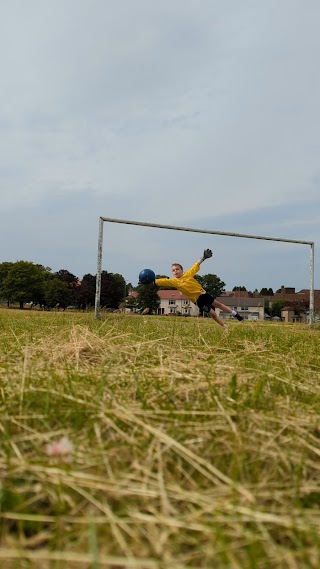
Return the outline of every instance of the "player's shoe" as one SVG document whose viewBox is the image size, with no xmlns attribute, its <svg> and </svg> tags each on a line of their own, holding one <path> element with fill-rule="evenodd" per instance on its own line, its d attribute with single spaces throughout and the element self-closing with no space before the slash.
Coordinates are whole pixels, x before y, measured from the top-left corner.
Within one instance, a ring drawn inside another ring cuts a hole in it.
<svg viewBox="0 0 320 569">
<path fill-rule="evenodd" d="M 244 320 L 242 316 L 241 317 L 238 313 L 233 317 L 235 318 L 239 321 L 243 321 Z"/>
</svg>

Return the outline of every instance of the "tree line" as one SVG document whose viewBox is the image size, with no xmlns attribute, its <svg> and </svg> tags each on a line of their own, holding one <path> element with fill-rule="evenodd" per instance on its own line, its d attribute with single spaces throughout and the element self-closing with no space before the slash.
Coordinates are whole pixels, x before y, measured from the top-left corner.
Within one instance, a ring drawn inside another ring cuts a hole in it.
<svg viewBox="0 0 320 569">
<path fill-rule="evenodd" d="M 40 305 L 45 308 L 53 308 L 58 307 L 63 309 L 69 306 L 74 306 L 78 308 L 91 307 L 95 305 L 96 275 L 85 274 L 81 280 L 66 269 L 62 269 L 56 272 L 52 272 L 51 268 L 28 261 L 21 260 L 16 262 L 0 262 L 0 300 L 8 305 L 18 304 L 22 310 L 26 304 Z M 142 286 L 132 287 L 131 282 L 127 284 L 123 276 L 119 274 L 102 271 L 101 276 L 101 295 L 100 300 L 101 306 L 107 309 L 118 309 L 120 304 L 124 301 L 130 290 L 136 290 L 138 294 L 136 305 L 138 309 L 150 306 L 155 309 L 159 305 L 158 288 L 154 286 Z M 218 297 L 224 289 L 225 284 L 215 275 L 210 274 L 196 277 L 204 288 Z"/>
<path fill-rule="evenodd" d="M 71 306 L 82 308 L 94 306 L 95 300 L 96 276 L 86 273 L 81 280 L 69 271 L 64 269 L 54 272 L 50 268 L 27 261 L 19 261 L 15 262 L 4 262 L 0 264 L 0 298 L 2 302 L 6 302 L 8 306 L 18 303 L 22 310 L 27 302 L 47 308 L 64 308 Z M 116 310 L 127 295 L 127 286 L 123 275 L 102 271 L 101 278 L 101 306 Z"/>
<path fill-rule="evenodd" d="M 27 302 L 46 308 L 57 308 L 66 309 L 69 305 L 80 309 L 93 307 L 95 303 L 96 283 L 96 275 L 85 274 L 81 280 L 66 269 L 62 269 L 56 272 L 52 272 L 51 268 L 28 261 L 0 262 L 0 300 L 8 305 L 17 304 L 22 309 Z M 100 302 L 102 307 L 115 310 L 124 302 L 128 295 L 129 291 L 135 290 L 137 294 L 136 298 L 132 298 L 127 302 L 127 306 L 141 311 L 145 308 L 150 308 L 150 312 L 157 312 L 160 301 L 157 293 L 158 287 L 151 285 L 140 285 L 133 287 L 131 283 L 127 284 L 123 276 L 117 273 L 110 273 L 102 270 L 101 277 L 101 293 Z M 213 274 L 195 276 L 205 290 L 216 296 L 220 296 L 225 290 L 225 284 L 220 278 Z M 270 308 L 266 303 L 266 312 L 272 316 L 280 314 L 283 304 L 289 301 L 276 301 Z M 306 302 L 290 302 L 294 307 L 295 311 L 299 313 L 306 308 Z M 264 288 L 257 294 L 273 296 L 273 290 L 269 288 Z M 235 286 L 232 291 L 246 291 L 245 286 Z M 160 278 L 166 275 L 156 275 Z"/>
</svg>

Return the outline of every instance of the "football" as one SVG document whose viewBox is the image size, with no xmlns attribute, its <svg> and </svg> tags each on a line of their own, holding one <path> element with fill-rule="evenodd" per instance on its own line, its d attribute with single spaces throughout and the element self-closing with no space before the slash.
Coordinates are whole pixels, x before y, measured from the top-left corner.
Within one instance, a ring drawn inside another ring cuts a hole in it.
<svg viewBox="0 0 320 569">
<path fill-rule="evenodd" d="M 144 284 L 151 284 L 155 279 L 155 273 L 150 269 L 143 269 L 139 274 L 139 283 Z"/>
</svg>

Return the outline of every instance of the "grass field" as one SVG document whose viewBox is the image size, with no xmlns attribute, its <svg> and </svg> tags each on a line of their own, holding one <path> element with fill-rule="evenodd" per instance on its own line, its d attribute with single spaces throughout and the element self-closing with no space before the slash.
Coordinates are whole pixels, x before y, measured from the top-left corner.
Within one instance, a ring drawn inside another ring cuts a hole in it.
<svg viewBox="0 0 320 569">
<path fill-rule="evenodd" d="M 320 327 L 294 324 L 231 322 L 227 334 L 209 319 L 108 315 L 95 322 L 92 314 L 36 312 L 0 310 L 0 567 L 4 569 L 174 569 L 267 568 L 280 569 L 320 568 Z M 49 446 L 63 438 L 71 443 L 61 455 Z"/>
</svg>

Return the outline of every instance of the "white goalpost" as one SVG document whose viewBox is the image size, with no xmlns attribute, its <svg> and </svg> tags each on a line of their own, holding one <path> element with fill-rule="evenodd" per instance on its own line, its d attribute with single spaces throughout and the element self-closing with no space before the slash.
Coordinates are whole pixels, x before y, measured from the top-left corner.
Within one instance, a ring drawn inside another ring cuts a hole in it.
<svg viewBox="0 0 320 569">
<path fill-rule="evenodd" d="M 314 262 L 315 246 L 314 242 L 308 241 L 288 239 L 286 238 L 271 237 L 219 231 L 200 229 L 167 225 L 112 218 L 100 217 L 99 220 L 98 245 L 96 284 L 95 307 L 95 319 L 100 319 L 101 305 L 100 306 L 101 288 L 102 256 L 103 252 L 103 227 L 105 222 L 138 226 L 179 231 L 217 235 L 260 240 L 281 242 L 304 245 L 310 246 L 310 289 L 309 312 L 309 323 L 314 323 Z"/>
</svg>

